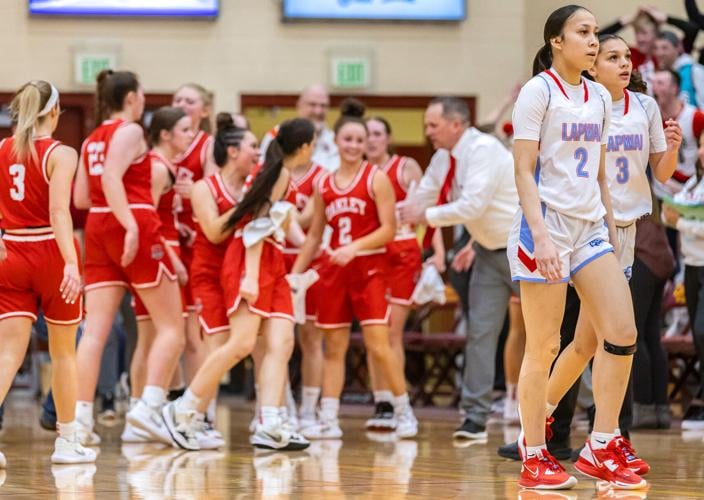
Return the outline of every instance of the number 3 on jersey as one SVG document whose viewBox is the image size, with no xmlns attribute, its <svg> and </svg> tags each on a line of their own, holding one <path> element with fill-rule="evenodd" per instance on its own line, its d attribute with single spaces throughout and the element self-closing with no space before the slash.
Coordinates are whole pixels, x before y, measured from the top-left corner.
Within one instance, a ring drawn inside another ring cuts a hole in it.
<svg viewBox="0 0 704 500">
<path fill-rule="evenodd" d="M 589 172 L 584 169 L 585 166 L 588 159 L 588 152 L 585 148 L 581 147 L 575 150 L 574 159 L 578 161 L 578 164 L 576 170 L 578 177 L 589 178 Z"/>
<path fill-rule="evenodd" d="M 12 200 L 17 201 L 23 201 L 25 197 L 25 176 L 26 170 L 24 165 L 20 164 L 14 164 L 9 167 L 9 173 L 13 178 L 14 187 L 10 188 L 10 195 Z"/>
<path fill-rule="evenodd" d="M 351 226 L 352 226 L 350 217 L 341 217 L 338 222 L 338 234 L 339 232 L 338 241 L 340 246 L 348 245 L 352 243 L 351 230 Z"/>
<path fill-rule="evenodd" d="M 618 168 L 618 172 L 616 176 L 616 179 L 619 184 L 624 184 L 628 182 L 629 178 L 628 162 L 628 158 L 626 156 L 617 158 L 616 163 L 616 167 Z"/>
</svg>

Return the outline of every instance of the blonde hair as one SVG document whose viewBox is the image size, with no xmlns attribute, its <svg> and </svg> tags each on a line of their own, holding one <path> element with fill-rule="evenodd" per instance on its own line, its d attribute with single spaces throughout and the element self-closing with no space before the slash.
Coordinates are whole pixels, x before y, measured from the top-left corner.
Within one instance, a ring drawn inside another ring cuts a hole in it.
<svg viewBox="0 0 704 500">
<path fill-rule="evenodd" d="M 205 111 L 207 110 L 208 115 L 200 120 L 199 129 L 210 134 L 212 130 L 212 125 L 211 120 L 213 112 L 213 104 L 214 98 L 213 93 L 201 85 L 196 83 L 187 83 L 182 85 L 178 88 L 177 92 L 184 88 L 189 88 L 197 92 L 203 103 Z"/>
<path fill-rule="evenodd" d="M 46 117 L 39 114 L 52 96 L 52 87 L 50 83 L 40 80 L 33 80 L 23 85 L 18 91 L 10 104 L 11 119 L 16 125 L 14 135 L 13 152 L 20 161 L 30 155 L 36 161 L 37 153 L 34 144 L 33 137 L 34 127 Z"/>
</svg>

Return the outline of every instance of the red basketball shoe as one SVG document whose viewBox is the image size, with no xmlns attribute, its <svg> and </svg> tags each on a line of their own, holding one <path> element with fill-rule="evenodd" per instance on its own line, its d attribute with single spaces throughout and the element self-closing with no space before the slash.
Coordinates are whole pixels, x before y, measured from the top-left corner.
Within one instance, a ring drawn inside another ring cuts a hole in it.
<svg viewBox="0 0 704 500">
<path fill-rule="evenodd" d="M 583 474 L 598 480 L 604 481 L 608 483 L 613 487 L 617 489 L 639 489 L 647 486 L 647 482 L 630 469 L 623 463 L 622 454 L 617 445 L 617 438 L 613 438 L 608 444 L 606 448 L 594 450 L 591 446 L 589 438 L 580 454 L 579 458 L 574 467 Z"/>
<path fill-rule="evenodd" d="M 647 474 L 650 470 L 649 464 L 645 461 L 637 456 L 635 451 L 630 441 L 622 436 L 617 436 L 615 439 L 617 448 L 621 454 L 622 462 L 632 471 L 641 476 Z"/>
<path fill-rule="evenodd" d="M 560 463 L 544 448 L 539 454 L 535 456 L 523 461 L 522 465 L 521 474 L 518 484 L 523 488 L 552 490 L 555 489 L 567 489 L 571 488 L 577 484 L 577 479 L 566 472 Z"/>
</svg>

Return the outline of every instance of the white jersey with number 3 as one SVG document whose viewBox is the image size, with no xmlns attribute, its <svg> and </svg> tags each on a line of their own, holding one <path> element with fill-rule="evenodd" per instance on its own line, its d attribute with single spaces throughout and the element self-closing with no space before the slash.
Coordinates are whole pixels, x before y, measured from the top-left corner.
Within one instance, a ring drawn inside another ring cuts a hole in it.
<svg viewBox="0 0 704 500">
<path fill-rule="evenodd" d="M 576 218 L 596 222 L 605 215 L 597 179 L 600 160 L 601 146 L 606 143 L 612 104 L 610 95 L 602 85 L 583 78 L 579 85 L 570 85 L 552 69 L 538 74 L 523 87 L 515 105 L 513 115 L 514 136 L 516 140 L 532 140 L 540 143 L 535 175 L 541 200 L 547 206 L 560 213 Z"/>
<path fill-rule="evenodd" d="M 654 99 L 644 94 L 631 92 L 626 90 L 623 98 L 613 103 L 612 113 L 608 136 L 606 156 L 606 172 L 615 221 L 620 226 L 627 225 L 644 215 L 650 213 L 652 208 L 650 186 L 646 171 L 650 154 L 664 152 L 666 145 L 662 121 L 658 106 Z"/>
</svg>

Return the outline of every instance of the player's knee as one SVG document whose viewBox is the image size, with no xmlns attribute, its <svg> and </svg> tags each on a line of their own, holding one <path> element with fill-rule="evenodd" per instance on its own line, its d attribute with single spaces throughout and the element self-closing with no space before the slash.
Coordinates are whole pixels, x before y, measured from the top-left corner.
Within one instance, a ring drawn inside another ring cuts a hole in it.
<svg viewBox="0 0 704 500">
<path fill-rule="evenodd" d="M 597 341 L 594 337 L 587 339 L 575 339 L 574 346 L 574 350 L 575 354 L 581 358 L 590 359 L 594 356 L 596 349 L 597 345 Z"/>
<path fill-rule="evenodd" d="M 610 331 L 605 332 L 604 339 L 610 343 L 623 346 L 636 344 L 637 338 L 637 331 L 634 325 L 620 325 L 620 326 L 610 329 Z"/>
</svg>

